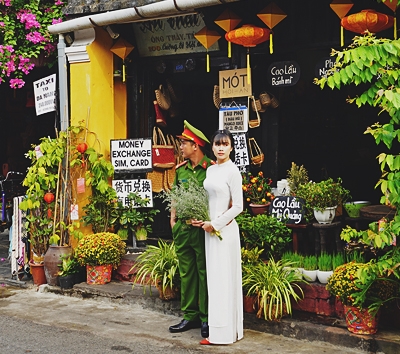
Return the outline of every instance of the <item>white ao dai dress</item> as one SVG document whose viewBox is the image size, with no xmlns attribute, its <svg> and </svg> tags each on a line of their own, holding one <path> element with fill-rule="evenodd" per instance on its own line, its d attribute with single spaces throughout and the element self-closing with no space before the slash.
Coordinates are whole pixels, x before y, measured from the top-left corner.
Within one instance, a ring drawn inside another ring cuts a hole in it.
<svg viewBox="0 0 400 354">
<path fill-rule="evenodd" d="M 238 167 L 229 159 L 226 163 L 210 166 L 207 171 L 204 187 L 208 193 L 211 222 L 212 226 L 221 233 L 222 241 L 217 236 L 206 233 L 205 241 L 208 297 L 209 342 L 217 344 L 229 344 L 241 339 L 243 335 L 243 311 L 241 257 L 239 229 L 234 218 L 243 211 L 242 179 Z"/>
</svg>

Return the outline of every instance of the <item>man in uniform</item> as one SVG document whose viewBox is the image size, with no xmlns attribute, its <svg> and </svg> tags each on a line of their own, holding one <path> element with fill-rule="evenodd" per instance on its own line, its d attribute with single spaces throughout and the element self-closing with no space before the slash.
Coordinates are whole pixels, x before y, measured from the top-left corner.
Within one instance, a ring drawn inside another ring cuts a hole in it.
<svg viewBox="0 0 400 354">
<path fill-rule="evenodd" d="M 173 333 L 186 331 L 193 328 L 201 328 L 201 336 L 206 339 L 209 335 L 208 324 L 208 301 L 206 271 L 205 248 L 205 231 L 201 228 L 195 227 L 176 217 L 175 210 L 171 210 L 171 225 L 173 237 L 179 262 L 179 268 L 181 279 L 181 309 L 184 313 L 183 320 L 178 324 L 169 327 L 169 331 Z M 177 166 L 174 184 L 184 183 L 192 175 L 199 183 L 202 186 L 206 176 L 206 169 L 213 163 L 205 154 L 204 146 L 209 142 L 202 132 L 191 125 L 185 119 L 183 134 L 177 137 L 180 138 L 180 148 L 185 161 Z"/>
</svg>

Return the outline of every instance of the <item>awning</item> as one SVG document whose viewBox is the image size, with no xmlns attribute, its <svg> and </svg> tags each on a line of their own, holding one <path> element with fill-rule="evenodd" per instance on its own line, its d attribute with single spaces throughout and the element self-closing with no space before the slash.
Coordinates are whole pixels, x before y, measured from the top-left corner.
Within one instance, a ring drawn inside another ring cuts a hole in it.
<svg viewBox="0 0 400 354">
<path fill-rule="evenodd" d="M 97 14 L 90 15 L 70 20 L 57 24 L 52 25 L 48 27 L 50 33 L 55 34 L 59 34 L 91 28 L 98 26 L 105 26 L 113 24 L 134 22 L 176 16 L 196 11 L 200 8 L 234 2 L 240 1 L 242 0 L 165 0 L 163 1 L 137 7 L 136 6 L 129 8 L 123 9 Z"/>
</svg>

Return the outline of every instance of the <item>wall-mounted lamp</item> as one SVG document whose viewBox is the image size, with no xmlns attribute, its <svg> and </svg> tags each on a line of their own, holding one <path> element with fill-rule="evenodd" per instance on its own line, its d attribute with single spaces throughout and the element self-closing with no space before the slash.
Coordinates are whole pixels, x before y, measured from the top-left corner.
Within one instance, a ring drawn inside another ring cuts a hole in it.
<svg viewBox="0 0 400 354">
<path fill-rule="evenodd" d="M 116 39 L 121 35 L 113 29 L 110 25 L 106 26 L 105 27 L 105 28 L 108 33 L 112 39 Z"/>
</svg>

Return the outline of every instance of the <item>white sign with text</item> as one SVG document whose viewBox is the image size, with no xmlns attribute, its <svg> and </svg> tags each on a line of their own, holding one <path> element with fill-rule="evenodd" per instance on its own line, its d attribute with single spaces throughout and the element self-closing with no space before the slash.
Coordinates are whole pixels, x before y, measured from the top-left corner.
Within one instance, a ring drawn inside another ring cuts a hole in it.
<svg viewBox="0 0 400 354">
<path fill-rule="evenodd" d="M 54 74 L 33 82 L 34 90 L 35 102 L 36 116 L 49 112 L 56 111 L 56 102 L 55 98 L 56 86 L 56 74 Z"/>
<path fill-rule="evenodd" d="M 150 138 L 146 139 L 141 138 L 139 139 L 113 140 L 110 141 L 111 146 L 110 148 L 111 162 L 116 172 L 129 171 L 140 171 L 144 172 L 152 170 L 152 144 Z"/>
<path fill-rule="evenodd" d="M 135 193 L 139 195 L 143 199 L 148 199 L 148 204 L 144 207 L 149 207 L 149 208 L 153 207 L 152 181 L 148 179 L 132 179 L 128 180 L 112 180 L 112 187 L 116 190 L 118 199 L 123 205 L 125 207 L 129 205 L 129 200 L 128 195 L 131 193 Z M 138 205 L 134 205 L 134 207 L 139 207 Z"/>
</svg>

